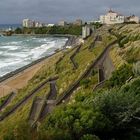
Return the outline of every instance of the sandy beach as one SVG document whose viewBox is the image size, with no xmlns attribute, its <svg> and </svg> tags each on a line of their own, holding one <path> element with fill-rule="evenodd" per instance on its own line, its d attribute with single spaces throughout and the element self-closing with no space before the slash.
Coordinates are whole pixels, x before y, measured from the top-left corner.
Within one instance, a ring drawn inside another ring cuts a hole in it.
<svg viewBox="0 0 140 140">
<path fill-rule="evenodd" d="M 9 78 L 8 78 L 2 82 L 0 82 L 0 98 L 5 96 L 11 93 L 12 91 L 17 92 L 18 92 L 19 89 L 21 89 L 27 85 L 29 80 L 33 78 L 34 76 L 40 69 L 42 67 L 45 65 L 50 65 L 50 61 L 54 59 L 57 59 L 55 58 L 62 55 L 62 50 L 59 52 L 58 52 L 51 56 L 49 56 L 45 59 L 44 59 L 41 61 L 20 72 Z M 76 44 L 76 46 L 80 44 L 81 44 L 81 40 L 80 39 L 75 37 L 72 37 L 66 42 L 65 47 L 68 46 L 73 46 L 73 48 Z"/>
<path fill-rule="evenodd" d="M 62 53 L 63 52 L 58 52 L 60 53 L 57 53 L 50 57 L 49 57 L 42 61 L 34 65 L 19 73 L 10 78 L 9 78 L 4 81 L 0 83 L 0 98 L 5 96 L 9 94 L 9 93 L 13 91 L 16 92 L 20 89 L 26 86 L 27 85 L 29 80 L 33 78 L 33 76 L 37 73 L 39 69 L 45 65 L 47 65 L 49 62 L 51 58 L 52 60 L 54 56 L 54 59 L 57 55 L 58 55 Z"/>
</svg>

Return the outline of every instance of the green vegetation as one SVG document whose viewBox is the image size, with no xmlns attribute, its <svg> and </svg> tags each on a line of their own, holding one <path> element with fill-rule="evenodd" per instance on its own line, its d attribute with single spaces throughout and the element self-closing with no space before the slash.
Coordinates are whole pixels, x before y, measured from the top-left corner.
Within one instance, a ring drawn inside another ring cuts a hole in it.
<svg viewBox="0 0 140 140">
<path fill-rule="evenodd" d="M 77 91 L 74 103 L 68 104 L 70 105 L 61 106 L 54 110 L 52 114 L 46 118 L 40 127 L 38 129 L 40 130 L 35 135 L 37 140 L 62 140 L 91 139 L 99 140 L 100 139 L 108 139 L 131 140 L 138 139 L 140 138 L 137 134 L 139 127 L 138 123 L 139 121 L 139 117 L 140 109 L 139 111 L 140 102 L 139 104 L 140 96 L 140 79 L 137 78 L 128 84 L 126 84 L 119 89 L 118 88 L 108 91 L 101 91 L 93 93 L 88 92 L 83 95 Z M 27 135 L 30 129 L 27 124 L 23 127 L 20 123 L 16 128 L 5 135 L 6 138 L 15 135 L 15 129 L 16 129 L 16 136 L 14 136 L 14 140 L 20 133 L 20 140 L 24 139 L 25 135 L 27 140 L 31 138 L 30 133 L 27 137 L 23 131 L 26 126 Z"/>
<path fill-rule="evenodd" d="M 80 77 L 87 68 L 91 62 L 95 60 L 101 53 L 105 46 L 104 45 L 108 43 L 108 38 L 107 36 L 103 36 L 105 42 L 99 44 L 93 49 L 93 53 L 88 50 L 89 45 L 91 45 L 93 41 L 93 36 L 92 36 L 87 39 L 87 41 L 82 46 L 79 53 L 76 55 L 78 55 L 75 59 L 79 66 L 77 70 L 74 70 L 70 60 L 70 57 L 76 49 L 71 49 L 63 53 L 59 53 L 53 57 L 49 59 L 49 60 L 36 74 L 29 82 L 27 86 L 20 90 L 16 97 L 14 99 L 0 114 L 1 115 L 6 112 L 10 109 L 27 95 L 37 86 L 44 81 L 50 77 L 54 77 L 56 75 L 60 76 L 59 77 L 58 81 L 57 79 L 58 97 L 64 92 L 64 91 L 68 89 L 68 87 Z M 35 95 L 23 106 L 5 120 L 1 122 L 0 123 L 1 128 L 0 133 L 1 138 L 9 129 L 14 129 L 16 124 L 18 125 L 21 121 L 25 122 L 28 117 L 32 102 L 35 96 L 41 96 L 39 97 L 46 95 L 49 91 L 49 84 L 46 86 L 39 92 Z M 97 78 L 98 80 L 97 74 L 91 78 L 91 82 L 94 86 L 98 81 Z M 56 63 L 64 54 L 64 57 L 62 61 L 56 65 Z M 84 53 L 85 57 L 85 58 L 80 59 L 83 55 Z M 6 124 L 7 128 L 4 128 Z M 16 116 L 18 116 L 17 119 L 16 118 L 15 120 Z"/>
<path fill-rule="evenodd" d="M 82 33 L 82 26 L 79 26 L 72 25 L 63 27 L 59 26 L 49 27 L 33 28 L 17 28 L 15 31 L 16 34 L 64 34 L 77 35 L 81 35 Z"/>
<path fill-rule="evenodd" d="M 96 29 L 97 29 L 103 26 L 102 25 L 102 24 L 98 22 L 94 23 L 96 22 L 92 23 L 92 26 L 93 24 Z"/>
<path fill-rule="evenodd" d="M 122 140 L 128 139 L 126 140 L 131 139 L 135 137 L 135 133 L 134 132 L 139 129 L 139 125 L 137 125 L 137 121 L 139 121 L 137 117 L 140 112 L 138 108 L 139 108 L 140 104 L 139 102 L 140 98 L 140 78 L 135 80 L 129 84 L 127 84 L 120 89 L 113 89 L 110 91 L 95 92 L 94 94 L 88 93 L 84 95 L 85 96 L 81 95 L 83 97 L 82 101 L 75 98 L 75 102 L 70 104 L 66 106 L 62 106 L 56 109 L 43 123 L 43 124 L 40 129 L 40 135 L 39 139 L 48 139 L 55 140 L 54 136 L 55 137 L 59 139 L 65 139 L 65 136 L 69 136 L 66 138 L 73 140 L 77 139 L 81 139 L 84 135 L 95 135 L 99 137 L 101 138 L 99 139 L 114 139 L 112 138 L 119 139 L 124 139 Z M 54 132 L 59 132 L 60 135 L 58 135 Z M 48 134 L 52 134 L 53 132 L 53 135 L 46 135 Z M 45 136 L 44 138 L 42 137 Z"/>
<path fill-rule="evenodd" d="M 0 107 L 4 102 L 9 96 L 10 95 L 8 95 L 6 96 L 5 96 L 1 98 L 0 99 Z"/>
<path fill-rule="evenodd" d="M 125 83 L 131 76 L 132 78 L 134 74 L 133 74 L 132 70 L 132 66 L 126 65 L 127 64 L 123 65 L 117 70 L 112 73 L 112 77 L 107 81 L 107 85 L 110 87 L 122 86 L 124 83 L 125 85 Z"/>
<path fill-rule="evenodd" d="M 37 122 L 37 130 L 32 130 L 27 122 L 27 120 L 34 97 L 37 96 L 41 97 L 45 95 L 49 92 L 49 85 L 47 85 L 29 100 L 25 105 L 20 108 L 13 114 L 0 123 L 0 138 L 6 140 L 69 140 L 136 140 L 140 139 L 140 132 L 139 134 L 140 127 L 139 123 L 140 119 L 140 84 L 139 61 L 140 58 L 138 45 L 139 41 L 130 40 L 121 48 L 116 45 L 110 50 L 112 61 L 116 69 L 112 74 L 111 78 L 107 80 L 102 88 L 93 92 L 93 88 L 98 82 L 98 71 L 95 69 L 91 70 L 91 74 L 80 82 L 80 86 L 73 93 L 68 104 L 63 104 L 55 108 L 52 113 L 45 118 L 41 124 Z M 89 37 L 81 47 L 74 59 L 78 65 L 77 70 L 73 69 L 73 65 L 69 57 L 75 52 L 76 48 L 70 49 L 62 53 L 59 53 L 53 57 L 47 62 L 44 65 L 29 82 L 25 88 L 21 89 L 13 101 L 0 114 L 1 115 L 6 112 L 27 95 L 38 85 L 50 77 L 59 76 L 59 79 L 57 80 L 58 98 L 80 77 L 102 52 L 109 43 L 116 39 L 115 35 L 111 35 L 107 32 L 106 27 L 103 26 L 96 32 L 102 36 L 102 41 L 96 43 L 96 46 L 89 52 L 89 47 L 93 42 L 96 34 Z M 127 36 L 135 29 L 128 30 L 130 29 L 125 27 L 131 25 L 120 26 L 116 25 L 112 27 L 114 32 L 118 30 L 120 35 Z M 53 28 L 52 33 L 61 31 L 61 30 Z M 58 63 L 55 63 L 62 57 L 64 58 Z"/>
</svg>

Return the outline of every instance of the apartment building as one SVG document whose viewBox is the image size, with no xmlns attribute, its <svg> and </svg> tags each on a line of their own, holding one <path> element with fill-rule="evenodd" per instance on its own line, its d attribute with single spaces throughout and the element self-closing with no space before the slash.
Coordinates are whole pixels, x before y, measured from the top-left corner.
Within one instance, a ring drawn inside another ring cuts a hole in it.
<svg viewBox="0 0 140 140">
<path fill-rule="evenodd" d="M 24 27 L 31 28 L 29 27 L 34 27 L 35 26 L 35 22 L 29 19 L 23 19 L 22 26 Z"/>
<path fill-rule="evenodd" d="M 107 13 L 106 15 L 101 15 L 100 18 L 100 22 L 103 24 L 109 24 L 107 25 L 112 24 L 118 24 L 126 22 L 125 21 L 125 16 L 122 15 L 117 13 L 118 12 L 115 12 L 110 9 Z"/>
<path fill-rule="evenodd" d="M 65 21 L 59 21 L 58 26 L 66 26 L 67 24 L 67 22 Z"/>
</svg>

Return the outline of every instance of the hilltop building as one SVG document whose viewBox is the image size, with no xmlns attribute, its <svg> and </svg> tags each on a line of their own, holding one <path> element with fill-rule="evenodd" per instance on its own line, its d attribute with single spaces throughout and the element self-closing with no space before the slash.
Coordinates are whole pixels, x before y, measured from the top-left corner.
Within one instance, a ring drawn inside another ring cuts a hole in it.
<svg viewBox="0 0 140 140">
<path fill-rule="evenodd" d="M 130 22 L 134 22 L 138 24 L 140 21 L 139 17 L 138 17 L 134 15 L 131 16 L 126 17 L 126 20 L 124 21 L 129 23 Z"/>
<path fill-rule="evenodd" d="M 100 18 L 100 22 L 103 24 L 118 24 L 126 22 L 125 21 L 125 16 L 122 15 L 117 13 L 118 12 L 115 12 L 110 9 L 107 13 L 106 15 L 101 15 Z"/>
</svg>

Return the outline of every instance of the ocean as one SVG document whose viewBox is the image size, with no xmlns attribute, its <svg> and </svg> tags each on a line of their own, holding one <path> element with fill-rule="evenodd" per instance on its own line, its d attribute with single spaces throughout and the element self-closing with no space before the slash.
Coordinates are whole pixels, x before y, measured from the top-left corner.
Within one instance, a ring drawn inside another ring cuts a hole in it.
<svg viewBox="0 0 140 140">
<path fill-rule="evenodd" d="M 6 74 L 11 72 L 28 64 L 29 64 L 34 61 L 45 56 L 48 56 L 54 53 L 56 49 L 61 49 L 65 44 L 68 39 L 66 38 L 60 37 L 46 37 L 28 36 L 12 36 L 8 37 L 4 36 L 0 36 L 0 77 L 5 75 Z"/>
</svg>

